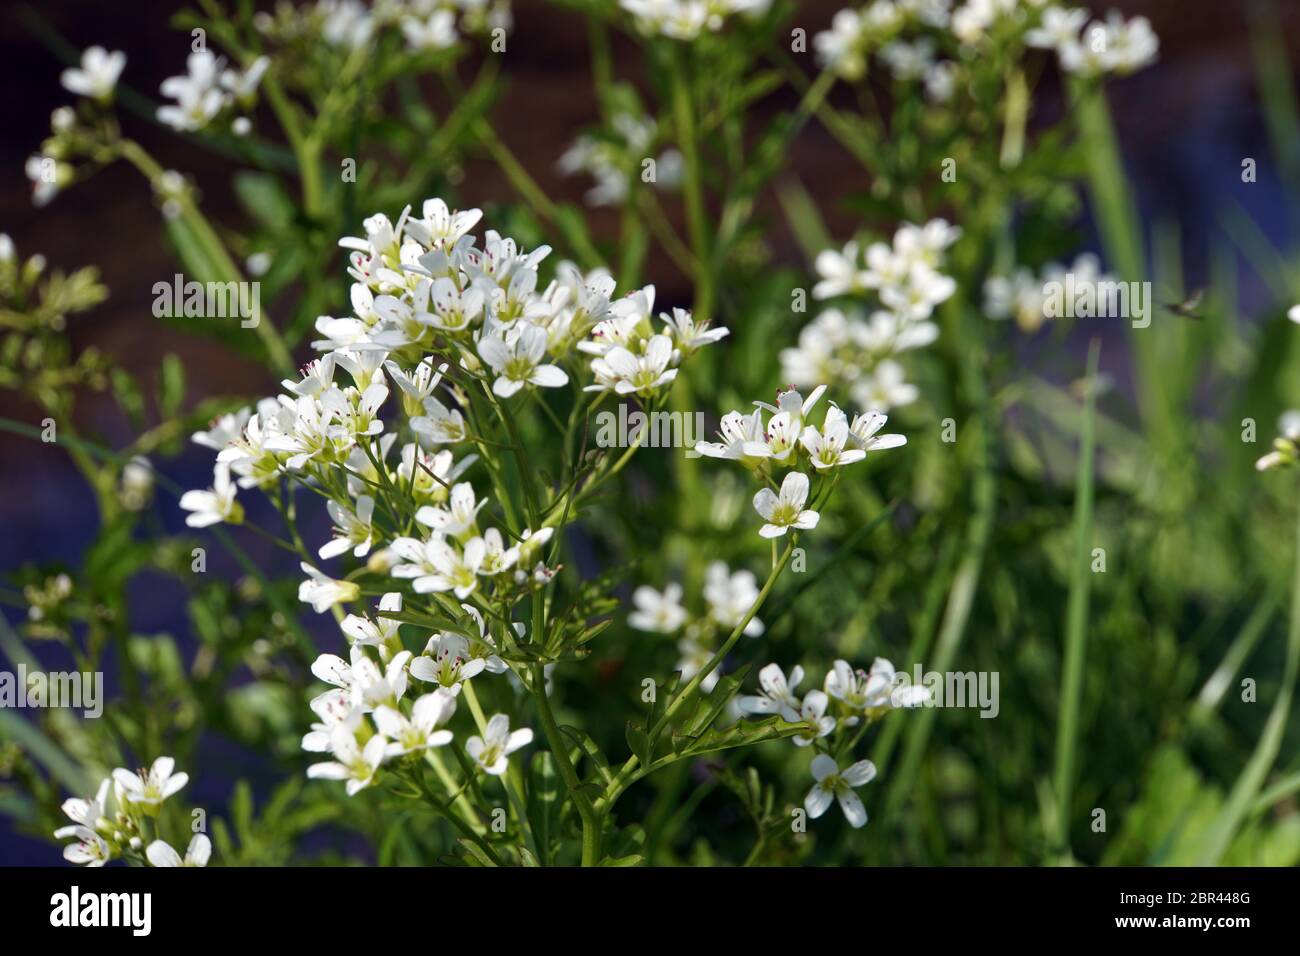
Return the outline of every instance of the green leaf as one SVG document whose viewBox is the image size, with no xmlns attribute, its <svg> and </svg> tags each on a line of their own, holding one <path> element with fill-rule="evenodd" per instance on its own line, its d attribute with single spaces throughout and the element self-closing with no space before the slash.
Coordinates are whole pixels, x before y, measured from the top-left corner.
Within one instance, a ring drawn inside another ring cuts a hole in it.
<svg viewBox="0 0 1300 956">
<path fill-rule="evenodd" d="M 572 740 L 594 765 L 597 775 L 602 783 L 606 785 L 613 780 L 613 774 L 606 757 L 594 740 L 590 735 L 579 729 L 568 725 L 561 725 L 560 730 Z"/>
<path fill-rule="evenodd" d="M 627 722 L 625 736 L 630 749 L 637 757 L 643 767 L 649 766 L 651 762 L 652 746 L 649 736 L 639 724 L 629 721 Z"/>
<path fill-rule="evenodd" d="M 178 414 L 184 399 L 185 387 L 185 377 L 182 362 L 175 354 L 169 353 L 163 358 L 160 373 L 159 407 L 162 417 L 170 418 Z"/>
<path fill-rule="evenodd" d="M 465 837 L 460 837 L 457 841 L 458 843 L 468 856 L 469 859 L 482 866 L 489 867 L 495 867 L 496 865 L 477 843 Z"/>
<path fill-rule="evenodd" d="M 527 796 L 527 809 L 530 826 L 540 852 L 547 858 L 552 858 L 551 849 L 552 843 L 559 829 L 562 808 L 562 788 L 553 755 L 547 751 L 538 751 L 532 757 L 529 767 L 529 780 Z"/>
</svg>

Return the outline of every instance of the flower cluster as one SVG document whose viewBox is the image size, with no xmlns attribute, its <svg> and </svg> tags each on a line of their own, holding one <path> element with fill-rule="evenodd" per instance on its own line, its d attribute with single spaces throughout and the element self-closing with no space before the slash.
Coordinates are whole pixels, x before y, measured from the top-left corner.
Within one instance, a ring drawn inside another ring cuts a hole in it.
<svg viewBox="0 0 1300 956">
<path fill-rule="evenodd" d="M 255 26 L 264 37 L 283 43 L 318 40 L 331 47 L 354 50 L 365 46 L 385 30 L 400 30 L 409 49 L 416 52 L 445 50 L 455 46 L 461 35 L 481 35 L 512 28 L 512 16 L 509 0 L 375 0 L 368 4 L 358 0 L 317 0 L 316 4 L 299 7 L 282 0 L 272 11 L 261 11 L 253 17 Z"/>
<path fill-rule="evenodd" d="M 869 671 L 854 668 L 845 660 L 836 660 L 825 678 L 823 689 L 810 689 L 800 697 L 796 692 L 806 673 L 797 664 L 788 676 L 778 664 L 768 664 L 759 673 L 759 694 L 740 697 L 738 704 L 740 712 L 753 716 L 779 715 L 788 722 L 804 725 L 804 730 L 791 738 L 797 747 L 811 747 L 818 752 L 811 767 L 815 783 L 803 803 L 809 816 L 817 819 L 837 798 L 850 825 L 857 829 L 867 822 L 866 810 L 853 790 L 874 778 L 877 770 L 870 761 L 862 760 L 841 769 L 840 760 L 853 751 L 868 726 L 892 709 L 917 707 L 929 700 L 929 693 L 924 687 L 902 686 L 891 662 L 876 657 Z"/>
<path fill-rule="evenodd" d="M 593 207 L 626 204 L 635 179 L 646 177 L 646 163 L 654 162 L 653 184 L 660 189 L 672 188 L 680 184 L 682 173 L 682 156 L 675 148 L 664 149 L 655 160 L 649 155 L 658 134 L 658 126 L 652 117 L 619 111 L 611 120 L 612 134 L 601 136 L 586 134 L 579 136 L 558 161 L 558 169 L 567 176 L 585 172 L 595 180 L 595 185 L 586 194 L 586 202 Z"/>
<path fill-rule="evenodd" d="M 817 491 L 810 497 L 816 505 L 827 498 L 841 467 L 866 459 L 867 452 L 897 447 L 907 442 L 903 435 L 878 434 L 888 417 L 872 410 L 855 416 L 851 421 L 840 408 L 832 403 L 820 428 L 811 424 L 808 416 L 825 389 L 825 385 L 817 387 L 806 400 L 796 389 L 778 392 L 776 406 L 755 401 L 756 410 L 749 415 L 734 410 L 721 418 L 719 442 L 697 442 L 693 448 L 702 455 L 740 462 L 765 484 L 753 497 L 753 506 L 764 521 L 759 533 L 764 538 L 782 537 L 790 530 L 811 530 L 819 523 L 819 512 L 809 507 L 811 485 L 809 472 L 818 481 Z M 775 478 L 776 470 L 788 470 L 778 487 Z M 764 411 L 772 414 L 766 425 L 763 420 Z"/>
<path fill-rule="evenodd" d="M 633 17 L 638 30 L 645 36 L 662 36 L 681 41 L 693 40 L 705 32 L 717 32 L 723 27 L 727 18 L 735 14 L 762 15 L 771 5 L 771 0 L 619 0 L 621 8 Z"/>
<path fill-rule="evenodd" d="M 882 412 L 914 402 L 919 393 L 915 386 L 907 383 L 899 357 L 906 352 L 929 345 L 938 337 L 939 327 L 930 320 L 935 308 L 955 293 L 956 281 L 942 272 L 946 249 L 960 236 L 960 230 L 937 218 L 922 226 L 904 224 L 889 243 L 875 242 L 863 249 L 853 240 L 840 251 L 824 250 L 814 262 L 820 279 L 812 291 L 817 300 L 848 299 L 853 305 L 825 310 L 801 330 L 797 346 L 781 352 L 782 378 L 799 387 L 831 382 L 846 388 L 857 405 Z M 855 304 L 868 295 L 875 296 L 880 306 L 869 314 Z"/>
<path fill-rule="evenodd" d="M 755 575 L 747 570 L 731 571 L 724 562 L 714 561 L 706 569 L 703 596 L 707 609 L 702 615 L 692 615 L 681 603 L 683 588 L 674 582 L 660 592 L 648 586 L 639 586 L 632 594 L 635 609 L 628 616 L 628 624 L 637 630 L 668 635 L 682 633 L 677 645 L 680 657 L 676 667 L 687 682 L 702 670 L 714 654 L 717 635 L 728 633 L 740 626 L 758 599 L 760 591 Z M 712 670 L 700 683 L 703 693 L 710 693 L 721 676 L 721 668 Z M 756 617 L 751 617 L 742 633 L 755 638 L 763 633 L 765 625 Z"/>
<path fill-rule="evenodd" d="M 1102 272 L 1098 258 L 1088 252 L 1078 256 L 1069 269 L 1057 263 L 1048 264 L 1038 276 L 1029 268 L 1019 267 L 1009 276 L 993 275 L 984 284 L 984 311 L 988 317 L 998 320 L 1013 319 L 1022 331 L 1032 333 L 1041 327 L 1054 311 L 1048 307 L 1048 289 L 1053 286 L 1072 291 L 1074 301 L 1062 303 L 1065 315 L 1078 315 L 1074 302 L 1086 296 L 1092 296 L 1095 302 L 1097 284 L 1114 280 Z"/>
<path fill-rule="evenodd" d="M 250 112 L 256 101 L 257 90 L 271 62 L 267 56 L 258 56 L 243 70 L 228 67 L 223 59 L 205 48 L 189 54 L 186 74 L 167 78 L 161 84 L 160 93 L 175 102 L 158 107 L 157 120 L 180 132 L 194 132 L 208 128 L 218 117 Z M 230 130 L 238 136 L 250 132 L 251 122 L 246 115 L 237 115 L 230 120 Z"/>
<path fill-rule="evenodd" d="M 175 762 L 171 757 L 158 757 L 149 768 L 134 772 L 121 768 L 114 770 L 110 778 L 103 780 L 93 797 L 71 798 L 62 803 L 62 810 L 72 823 L 55 831 L 55 839 L 73 839 L 64 849 L 63 857 L 71 863 L 100 867 L 115 859 L 124 858 L 137 863 L 147 862 L 154 866 L 205 866 L 210 856 L 211 843 L 205 834 L 193 835 L 184 859 L 165 841 L 156 838 L 146 845 L 145 839 L 166 800 L 181 790 L 188 781 L 188 774 L 174 772 Z"/>
<path fill-rule="evenodd" d="M 538 272 L 550 249 L 521 250 L 515 241 L 489 230 L 481 247 L 470 233 L 481 217 L 480 210 L 453 211 L 441 199 L 430 199 L 417 218 L 406 208 L 395 223 L 381 213 L 365 220 L 365 235 L 339 241 L 349 253 L 353 315 L 318 319 L 320 357 L 283 385 L 286 393 L 217 419 L 193 441 L 217 452 L 212 489 L 185 493 L 181 500 L 191 526 L 243 521 L 238 489 L 261 489 L 280 507 L 282 482 L 309 485 L 323 496 L 334 534 L 316 553 L 323 562 L 350 555 L 363 563 L 354 573 L 339 579 L 306 562 L 298 597 L 319 613 L 360 599 L 359 575 L 405 585 L 413 597 L 456 625 L 433 633 L 420 656 L 403 649 L 397 624 L 405 593 L 388 592 L 375 620 L 348 615 L 341 626 L 353 643 L 349 662 L 328 654 L 316 663 L 315 674 L 336 687 L 312 702 L 320 722 L 303 744 L 333 756 L 311 775 L 348 780 L 350 793 L 369 785 L 384 761 L 450 741 L 444 729 L 463 681 L 482 671 L 507 671 L 479 608 L 506 619 L 516 602 L 553 577 L 542 553 L 562 515 L 555 508 L 539 523 L 524 528 L 503 500 L 496 516 L 468 473 L 481 460 L 495 477 L 493 442 L 484 431 L 483 415 L 511 421 L 507 405 L 540 400 L 538 389 L 581 390 L 657 399 L 690 353 L 726 335 L 678 309 L 653 326 L 653 286 L 612 301 L 615 280 L 603 270 L 586 275 L 564 262 L 545 286 Z M 490 722 L 466 747 L 490 774 L 525 737 Z M 406 703 L 408 679 L 434 684 L 432 692 Z M 505 627 L 500 638 L 510 643 L 523 633 Z"/>
<path fill-rule="evenodd" d="M 1087 23 L 1089 15 L 1087 9 L 1052 6 L 1043 10 L 1040 25 L 1026 32 L 1025 41 L 1029 46 L 1055 51 L 1063 71 L 1088 76 L 1112 73 L 1123 75 L 1135 72 L 1153 63 L 1157 55 L 1159 43 L 1146 17 L 1136 17 L 1126 21 L 1117 11 L 1111 11 L 1106 20 Z"/>
<path fill-rule="evenodd" d="M 349 661 L 332 654 L 322 654 L 312 666 L 313 674 L 332 687 L 310 702 L 318 721 L 301 741 L 305 751 L 328 754 L 331 759 L 309 766 L 308 777 L 344 781 L 349 796 L 376 783 L 381 766 L 394 761 L 407 763 L 422 758 L 426 751 L 452 743 L 453 733 L 445 727 L 454 714 L 463 683 L 482 673 L 501 674 L 508 670 L 479 611 L 469 603 L 460 606 L 475 627 L 466 634 L 444 631 L 432 634 L 420 656 L 403 649 L 398 620 L 383 613 L 401 613 L 402 596 L 394 591 L 384 596 L 374 619 L 348 614 L 340 627 L 352 643 Z M 532 741 L 532 730 L 509 731 L 509 717 L 498 713 L 480 727 L 482 736 L 470 736 L 464 750 L 485 774 L 500 776 L 507 768 L 507 756 Z M 406 698 L 411 679 L 433 688 L 419 697 Z M 521 636 L 523 625 L 517 625 L 516 635 Z"/>
<path fill-rule="evenodd" d="M 869 57 L 875 52 L 898 81 L 924 81 L 932 99 L 942 102 L 949 98 L 958 69 L 957 60 L 936 60 L 936 46 L 949 47 L 959 59 L 964 50 L 981 45 L 991 36 L 1016 37 L 1027 46 L 1055 51 L 1062 70 L 1086 76 L 1133 73 L 1155 61 L 1159 42 L 1144 16 L 1127 20 L 1113 11 L 1105 21 L 1088 22 L 1088 10 L 1048 4 L 1048 0 L 921 0 L 876 0 L 860 9 L 843 9 L 836 14 L 829 30 L 818 33 L 813 40 L 821 65 L 845 80 L 859 80 L 866 72 Z M 931 30 L 931 34 L 910 42 L 900 37 L 910 27 Z"/>
</svg>

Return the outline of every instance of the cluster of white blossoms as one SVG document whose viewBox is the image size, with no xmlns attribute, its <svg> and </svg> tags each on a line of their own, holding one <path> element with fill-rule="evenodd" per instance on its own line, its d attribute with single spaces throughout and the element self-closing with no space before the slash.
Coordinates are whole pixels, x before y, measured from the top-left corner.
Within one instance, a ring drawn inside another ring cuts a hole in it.
<svg viewBox="0 0 1300 956">
<path fill-rule="evenodd" d="M 75 170 L 66 160 L 68 152 L 67 144 L 77 122 L 75 109 L 62 105 L 53 111 L 51 117 L 51 137 L 44 143 L 41 153 L 30 155 L 25 164 L 25 173 L 31 186 L 33 203 L 39 207 L 46 205 L 65 187 L 74 180 Z M 98 46 L 92 46 L 83 52 L 78 66 L 65 69 L 60 76 L 61 84 L 68 92 L 106 106 L 112 101 L 118 81 L 126 65 L 126 55 L 120 51 L 108 51 Z"/>
<path fill-rule="evenodd" d="M 1049 319 L 1062 317 L 1054 314 L 1056 304 L 1048 305 L 1053 299 L 1053 289 L 1070 294 L 1070 301 L 1060 303 L 1064 317 L 1082 314 L 1076 306 L 1085 300 L 1096 302 L 1098 284 L 1113 282 L 1113 278 L 1101 271 L 1099 259 L 1089 252 L 1078 256 L 1069 268 L 1057 263 L 1050 263 L 1038 274 L 1025 267 L 1018 268 L 1009 276 L 994 275 L 986 279 L 983 290 L 985 314 L 995 320 L 1014 319 L 1020 329 L 1029 334 L 1037 330 Z"/>
<path fill-rule="evenodd" d="M 175 102 L 158 107 L 157 120 L 180 132 L 193 132 L 208 128 L 218 117 L 241 113 L 230 120 L 230 130 L 237 135 L 247 134 L 252 126 L 247 115 L 256 103 L 257 90 L 271 62 L 267 56 L 258 56 L 243 70 L 228 67 L 224 59 L 204 48 L 191 53 L 187 58 L 185 74 L 166 78 L 159 87 L 162 95 Z"/>
<path fill-rule="evenodd" d="M 441 613 L 454 613 L 465 633 L 435 632 L 421 656 L 402 650 L 395 620 L 382 612 L 401 612 L 403 591 L 386 594 L 376 620 L 347 616 L 342 629 L 353 642 L 350 663 L 329 655 L 317 662 L 315 673 L 337 687 L 312 705 L 322 723 L 304 745 L 334 755 L 312 774 L 348 780 L 352 792 L 370 784 L 382 763 L 395 756 L 447 742 L 441 727 L 451 715 L 460 682 L 485 669 L 496 674 L 506 670 L 476 606 L 506 608 L 553 576 L 541 553 L 563 515 L 555 508 L 534 528 L 514 526 L 507 512 L 494 521 L 466 472 L 482 458 L 498 454 L 481 430 L 482 418 L 540 399 L 537 390 L 568 387 L 656 401 L 690 353 L 726 335 L 679 309 L 653 322 L 654 287 L 648 286 L 612 302 L 616 281 L 604 270 L 585 275 L 566 262 L 544 286 L 537 271 L 550 249 L 521 250 L 515 241 L 488 230 L 481 248 L 471 233 L 482 212 L 451 210 L 441 199 L 430 199 L 415 218 L 408 207 L 394 222 L 380 213 L 365 220 L 365 236 L 339 240 L 349 254 L 353 315 L 317 319 L 319 357 L 283 385 L 286 393 L 217 419 L 193 441 L 217 451 L 212 488 L 187 492 L 180 500 L 191 527 L 243 521 L 239 489 L 262 489 L 278 497 L 281 481 L 309 485 L 323 496 L 334 531 L 317 555 L 324 562 L 352 555 L 362 566 L 341 579 L 304 562 L 299 598 L 319 613 L 360 599 L 359 573 L 403 584 L 416 596 L 431 595 Z M 524 737 L 521 732 L 498 739 L 496 721 L 469 747 L 489 774 Z M 408 678 L 437 685 L 432 693 L 404 704 Z"/>
<path fill-rule="evenodd" d="M 313 5 L 297 6 L 285 0 L 280 0 L 272 11 L 258 12 L 254 18 L 254 25 L 263 36 L 281 42 L 319 40 L 332 47 L 354 50 L 366 45 L 387 29 L 400 30 L 409 49 L 416 52 L 445 50 L 455 46 L 463 35 L 482 35 L 511 29 L 513 20 L 509 0 L 374 0 L 370 4 L 357 0 L 319 0 Z"/>
<path fill-rule="evenodd" d="M 757 601 L 760 591 L 755 575 L 747 570 L 731 571 L 723 561 L 714 561 L 707 567 L 703 592 L 706 609 L 703 614 L 693 615 L 681 604 L 683 589 L 679 584 L 671 583 L 661 592 L 647 586 L 639 586 L 631 595 L 636 609 L 628 615 L 628 624 L 637 630 L 668 635 L 682 633 L 677 645 L 680 657 L 676 667 L 687 682 L 706 665 L 713 655 L 717 635 L 729 633 L 740 625 Z M 716 668 L 701 681 L 700 688 L 705 693 L 711 692 L 721 676 L 721 668 Z M 756 638 L 764 632 L 764 624 L 755 616 L 749 620 L 742 633 Z"/>
<path fill-rule="evenodd" d="M 810 500 L 818 506 L 827 496 L 840 468 L 864 460 L 869 452 L 902 446 L 907 441 L 903 435 L 878 434 L 888 418 L 875 410 L 856 415 L 851 420 L 832 402 L 820 427 L 812 425 L 808 416 L 827 386 L 818 386 L 806 399 L 795 389 L 778 392 L 776 406 L 755 401 L 756 410 L 748 415 L 734 410 L 721 417 L 719 442 L 697 442 L 693 448 L 701 455 L 740 462 L 765 485 L 754 495 L 753 506 L 764 522 L 758 533 L 765 538 L 783 537 L 791 530 L 811 530 L 819 523 L 820 513 L 809 506 L 812 487 L 810 475 L 817 480 L 817 488 Z M 776 472 L 787 470 L 778 486 Z M 764 424 L 764 411 L 772 415 Z"/>
<path fill-rule="evenodd" d="M 932 99 L 942 102 L 950 97 L 958 67 L 954 60 L 936 60 L 935 45 L 976 47 L 995 31 L 999 37 L 1017 36 L 1029 47 L 1054 50 L 1064 71 L 1089 76 L 1132 73 L 1155 61 L 1159 42 L 1144 16 L 1126 20 L 1114 11 L 1103 21 L 1090 22 L 1088 10 L 1053 4 L 1048 0 L 907 0 L 875 0 L 861 8 L 840 10 L 833 19 L 830 29 L 816 34 L 814 44 L 820 64 L 845 80 L 859 80 L 866 72 L 869 58 L 874 52 L 899 80 L 923 80 Z M 929 29 L 930 35 L 909 42 L 900 36 L 910 28 Z"/>
<path fill-rule="evenodd" d="M 1043 10 L 1040 25 L 1026 32 L 1025 41 L 1031 47 L 1055 50 L 1062 70 L 1086 76 L 1095 76 L 1111 73 L 1123 75 L 1135 72 L 1153 63 L 1157 57 L 1159 42 L 1146 17 L 1136 17 L 1126 21 L 1117 11 L 1110 12 L 1105 21 L 1088 21 L 1089 14 L 1086 9 L 1051 6 Z"/>
<path fill-rule="evenodd" d="M 922 226 L 905 224 L 895 233 L 892 243 L 876 242 L 863 249 L 853 240 L 839 250 L 824 250 L 814 263 L 820 279 L 812 291 L 816 300 L 846 299 L 851 305 L 827 309 L 801 330 L 797 346 L 781 350 L 782 378 L 800 388 L 831 381 L 848 390 L 856 405 L 882 412 L 914 402 L 920 393 L 914 385 L 907 383 L 900 357 L 906 352 L 931 344 L 939 334 L 938 326 L 930 320 L 935 308 L 955 294 L 956 282 L 942 272 L 946 250 L 960 235 L 959 229 L 938 218 Z M 872 296 L 880 306 L 868 314 L 859 303 Z"/>
<path fill-rule="evenodd" d="M 144 818 L 157 818 L 164 802 L 183 788 L 188 781 L 188 774 L 174 772 L 175 762 L 171 757 L 158 757 L 149 768 L 133 772 L 123 768 L 115 769 L 110 778 L 103 780 L 93 797 L 71 798 L 62 803 L 62 810 L 72 823 L 53 832 L 56 839 L 73 839 L 64 849 L 63 857 L 70 862 L 98 868 L 115 859 L 126 858 L 138 863 L 147 862 L 155 867 L 178 866 L 205 866 L 211 854 L 211 845 L 207 835 L 194 834 L 183 859 L 166 841 L 156 839 L 145 845 L 142 835 Z"/>
<path fill-rule="evenodd" d="M 901 683 L 891 662 L 876 657 L 869 671 L 854 668 L 845 660 L 836 660 L 825 678 L 823 689 L 810 689 L 801 696 L 796 692 L 806 673 L 797 664 L 788 676 L 778 664 L 768 664 L 759 672 L 759 694 L 739 697 L 738 708 L 744 715 L 763 716 L 779 715 L 788 722 L 806 725 L 804 731 L 790 738 L 797 747 L 812 747 L 818 752 L 810 767 L 815 781 L 803 804 L 810 818 L 820 817 L 837 799 L 850 825 L 857 829 L 867 822 L 867 812 L 854 790 L 876 777 L 876 767 L 866 759 L 841 767 L 840 760 L 850 755 L 866 726 L 893 709 L 922 706 L 930 697 L 928 689 Z M 842 732 L 857 728 L 853 737 L 845 737 Z M 836 747 L 829 740 L 835 733 Z"/>
<path fill-rule="evenodd" d="M 757 16 L 766 12 L 771 7 L 771 0 L 619 0 L 620 7 L 633 17 L 638 30 L 645 36 L 664 36 L 675 40 L 690 41 L 707 32 L 717 32 L 723 27 L 728 17 L 738 14 Z"/>
<path fill-rule="evenodd" d="M 612 136 L 580 135 L 556 163 L 559 170 L 568 176 L 586 172 L 596 183 L 586 194 L 586 202 L 593 207 L 625 204 L 636 179 L 648 181 L 658 189 L 671 189 L 680 184 L 683 172 L 682 155 L 674 148 L 663 149 L 656 159 L 648 156 L 658 132 L 657 123 L 650 117 L 621 111 L 611 120 Z M 653 178 L 648 178 L 651 161 L 653 165 Z"/>
<path fill-rule="evenodd" d="M 432 634 L 420 656 L 404 649 L 398 632 L 399 621 L 383 613 L 401 613 L 402 594 L 394 591 L 384 596 L 374 619 L 350 614 L 341 621 L 341 629 L 352 643 L 349 661 L 332 654 L 322 654 L 313 665 L 312 673 L 331 687 L 310 702 L 318 720 L 301 741 L 305 751 L 327 754 L 331 759 L 309 766 L 308 777 L 346 781 L 346 791 L 350 796 L 374 784 L 382 767 L 387 763 L 419 760 L 428 750 L 450 744 L 454 735 L 445 727 L 455 712 L 463 683 L 482 673 L 497 675 L 508 672 L 480 612 L 469 603 L 460 606 L 474 626 L 468 634 L 443 631 Z M 509 731 L 509 717 L 497 713 L 465 742 L 465 751 L 483 773 L 499 776 L 506 771 L 510 754 L 533 741 L 531 729 Z M 407 696 L 412 680 L 430 689 L 426 694 Z M 523 624 L 517 624 L 516 633 L 522 635 Z"/>
</svg>

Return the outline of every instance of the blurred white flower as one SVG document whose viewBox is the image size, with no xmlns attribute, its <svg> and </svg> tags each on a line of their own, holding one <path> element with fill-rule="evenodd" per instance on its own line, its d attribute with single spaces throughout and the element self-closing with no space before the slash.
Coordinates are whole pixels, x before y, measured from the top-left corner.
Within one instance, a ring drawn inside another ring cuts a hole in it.
<svg viewBox="0 0 1300 956">
<path fill-rule="evenodd" d="M 79 67 L 65 69 L 61 75 L 61 85 L 71 93 L 105 102 L 111 99 L 118 80 L 126 64 L 126 55 L 120 51 L 109 52 L 99 46 L 93 46 L 83 51 Z"/>
</svg>

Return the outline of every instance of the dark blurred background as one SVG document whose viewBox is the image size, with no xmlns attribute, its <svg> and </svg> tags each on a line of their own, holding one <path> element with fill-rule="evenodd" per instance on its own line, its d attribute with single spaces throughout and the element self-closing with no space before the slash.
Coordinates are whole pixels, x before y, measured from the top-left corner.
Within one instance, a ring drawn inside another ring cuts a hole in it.
<svg viewBox="0 0 1300 956">
<path fill-rule="evenodd" d="M 183 334 L 151 319 L 152 283 L 176 271 L 148 187 L 134 170 L 118 163 L 38 209 L 33 206 L 23 165 L 48 133 L 51 110 L 72 100 L 58 82 L 64 64 L 32 30 L 22 8 L 33 9 L 77 49 L 96 44 L 128 53 L 124 82 L 154 98 L 161 79 L 182 71 L 189 38 L 168 25 L 180 3 L 44 1 L 37 4 L 0 3 L 0 232 L 9 233 L 22 257 L 39 252 L 64 271 L 96 264 L 111 294 L 106 304 L 71 322 L 75 348 L 96 345 L 133 373 L 152 373 L 166 353 L 177 353 L 187 370 L 189 402 L 208 395 L 270 395 L 275 386 L 258 366 L 202 338 Z M 1189 288 L 1203 278 L 1224 197 L 1240 203 L 1276 246 L 1291 240 L 1258 100 L 1249 25 L 1255 6 L 1239 0 L 1120 0 L 1085 4 L 1100 14 L 1110 9 L 1148 17 L 1161 41 L 1158 65 L 1109 85 L 1117 129 L 1146 221 L 1174 217 L 1181 227 Z M 580 130 L 597 120 L 589 79 L 585 33 L 572 14 L 535 0 L 516 0 L 506 69 L 511 85 L 496 112 L 500 134 L 544 189 L 557 198 L 580 204 L 591 180 L 559 175 L 555 161 Z M 95 506 L 60 449 L 0 432 L 0 576 L 28 561 L 76 563 L 94 532 Z M 858 222 L 835 200 L 863 183 L 853 160 L 813 121 L 797 139 L 789 161 L 814 196 L 836 238 L 847 238 Z M 220 222 L 238 222 L 226 159 L 122 110 L 124 127 L 167 167 L 182 171 L 200 186 L 208 215 Z M 510 186 L 486 158 L 468 163 L 460 190 L 461 206 L 512 200 Z M 0 819 L 0 863 L 57 862 L 57 848 L 14 838 Z M 138 602 L 137 631 L 184 630 L 183 614 L 157 595 Z M 690 287 L 668 260 L 652 251 L 646 277 L 660 288 L 661 302 L 686 299 Z M 109 403 L 82 403 L 83 425 L 121 444 L 129 438 L 128 427 L 109 412 Z M 163 469 L 184 488 L 207 484 L 212 454 L 198 450 Z M 1300 63 L 1300 1 L 1275 0 L 1292 63 Z M 810 35 L 826 27 L 844 0 L 804 0 L 798 22 Z M 1239 296 L 1244 321 L 1267 299 L 1264 288 L 1247 272 Z M 621 77 L 635 78 L 640 72 L 634 45 L 618 44 L 614 59 Z M 11 393 L 0 393 L 0 415 L 35 422 L 35 409 L 17 404 Z M 613 234 L 618 212 L 597 210 L 591 220 L 597 236 Z M 791 236 L 770 237 L 776 254 L 795 264 L 800 256 Z M 1248 155 L 1259 160 L 1259 182 L 1241 183 L 1241 160 Z M 1049 117 L 1060 110 L 1050 78 L 1037 108 Z M 182 525 L 172 500 L 161 499 L 168 528 Z"/>
</svg>

